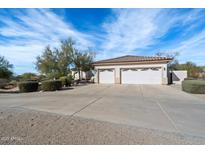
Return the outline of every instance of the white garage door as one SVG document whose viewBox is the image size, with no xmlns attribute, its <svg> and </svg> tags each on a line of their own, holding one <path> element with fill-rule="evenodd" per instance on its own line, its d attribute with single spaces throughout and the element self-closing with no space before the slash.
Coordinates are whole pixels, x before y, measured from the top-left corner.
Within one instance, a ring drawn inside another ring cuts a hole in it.
<svg viewBox="0 0 205 154">
<path fill-rule="evenodd" d="M 161 68 L 133 68 L 129 69 L 121 69 L 121 83 L 124 84 L 161 84 L 162 82 L 162 72 Z"/>
<path fill-rule="evenodd" d="M 107 83 L 105 84 L 110 83 L 114 83 L 114 70 L 112 69 L 101 69 L 103 70 L 99 70 L 99 83 Z"/>
</svg>

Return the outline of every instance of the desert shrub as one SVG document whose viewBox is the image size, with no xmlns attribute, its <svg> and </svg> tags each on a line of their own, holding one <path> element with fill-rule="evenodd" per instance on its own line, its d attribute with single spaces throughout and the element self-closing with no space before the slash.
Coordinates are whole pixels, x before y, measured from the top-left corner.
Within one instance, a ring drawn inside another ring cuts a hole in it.
<svg viewBox="0 0 205 154">
<path fill-rule="evenodd" d="M 46 81 L 43 81 L 41 85 L 41 89 L 44 91 L 51 91 L 60 90 L 62 87 L 62 82 L 59 80 L 50 80 Z"/>
<path fill-rule="evenodd" d="M 26 81 L 37 81 L 38 80 L 38 76 L 36 74 L 28 72 L 29 73 L 24 73 L 20 75 L 17 76 L 18 80 L 23 81 L 21 82 Z"/>
<path fill-rule="evenodd" d="M 67 80 L 66 76 L 62 76 L 64 77 L 60 77 L 59 79 L 62 83 L 62 86 L 66 86 L 67 84 Z"/>
<path fill-rule="evenodd" d="M 196 80 L 196 78 L 190 77 L 186 78 L 183 79 L 185 80 Z"/>
<path fill-rule="evenodd" d="M 69 82 L 67 78 L 67 76 L 62 76 L 64 77 L 60 77 L 60 81 L 62 82 L 62 86 L 68 87 L 69 85 L 70 87 Z"/>
<path fill-rule="evenodd" d="M 182 90 L 189 93 L 200 94 L 205 94 L 205 80 L 184 80 L 182 83 Z"/>
<path fill-rule="evenodd" d="M 62 86 L 67 86 L 65 87 L 71 86 L 72 81 L 73 79 L 71 75 L 67 76 L 60 77 L 61 83 L 62 81 Z"/>
<path fill-rule="evenodd" d="M 6 79 L 1 79 L 0 77 L 0 89 L 3 88 L 8 84 L 8 80 Z"/>
<path fill-rule="evenodd" d="M 71 84 L 74 79 L 72 76 L 73 75 L 68 75 L 67 78 L 69 84 Z"/>
<path fill-rule="evenodd" d="M 20 92 L 33 92 L 38 90 L 38 82 L 34 81 L 27 81 L 23 82 L 19 82 L 18 85 Z"/>
<path fill-rule="evenodd" d="M 12 86 L 15 87 L 17 86 L 17 81 L 15 80 L 13 80 L 9 82 L 10 85 L 14 85 Z"/>
</svg>

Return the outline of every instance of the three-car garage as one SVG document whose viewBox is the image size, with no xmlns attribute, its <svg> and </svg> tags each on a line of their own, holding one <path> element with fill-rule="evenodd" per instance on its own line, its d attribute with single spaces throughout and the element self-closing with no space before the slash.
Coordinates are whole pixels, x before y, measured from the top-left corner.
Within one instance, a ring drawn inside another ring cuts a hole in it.
<svg viewBox="0 0 205 154">
<path fill-rule="evenodd" d="M 121 68 L 120 71 L 120 83 L 123 84 L 162 84 L 162 69 L 160 68 Z M 113 69 L 99 69 L 99 75 L 98 73 L 99 83 L 110 84 L 114 84 L 115 82 L 115 70 Z"/>
<path fill-rule="evenodd" d="M 120 57 L 106 60 L 98 61 L 92 64 L 95 66 L 96 73 L 95 76 L 95 81 L 96 83 L 105 84 L 167 84 L 168 80 L 167 73 L 167 64 L 172 60 L 171 58 L 163 57 L 151 57 L 131 56 L 122 56 L 124 57 Z"/>
</svg>

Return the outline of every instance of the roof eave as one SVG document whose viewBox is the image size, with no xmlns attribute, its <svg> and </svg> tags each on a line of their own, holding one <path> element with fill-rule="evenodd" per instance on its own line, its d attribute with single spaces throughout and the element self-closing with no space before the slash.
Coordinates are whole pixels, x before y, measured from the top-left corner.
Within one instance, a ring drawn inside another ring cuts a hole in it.
<svg viewBox="0 0 205 154">
<path fill-rule="evenodd" d="M 120 62 L 94 62 L 93 65 L 96 66 L 111 65 L 126 65 L 141 64 L 149 64 L 164 63 L 168 63 L 172 61 L 174 59 L 168 59 L 164 60 L 154 60 L 150 61 L 152 60 L 146 61 L 128 61 L 124 62 L 126 61 L 122 62 L 124 61 Z"/>
</svg>

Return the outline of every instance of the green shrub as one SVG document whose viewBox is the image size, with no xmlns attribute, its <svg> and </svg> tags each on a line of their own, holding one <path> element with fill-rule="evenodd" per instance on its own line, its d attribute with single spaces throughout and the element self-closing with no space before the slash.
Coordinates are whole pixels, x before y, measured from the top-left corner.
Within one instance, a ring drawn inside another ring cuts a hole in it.
<svg viewBox="0 0 205 154">
<path fill-rule="evenodd" d="M 59 80 L 50 80 L 46 81 L 43 81 L 41 85 L 41 89 L 44 91 L 51 91 L 60 90 L 62 87 L 62 82 Z"/>
<path fill-rule="evenodd" d="M 182 82 L 182 90 L 189 93 L 200 94 L 205 94 L 205 80 L 185 80 L 183 81 Z"/>
<path fill-rule="evenodd" d="M 71 86 L 72 80 L 73 80 L 71 75 L 67 76 L 60 77 L 61 83 L 62 81 L 62 86 L 67 86 L 65 87 Z"/>
<path fill-rule="evenodd" d="M 34 81 L 27 81 L 23 82 L 19 82 L 18 85 L 20 92 L 33 92 L 38 90 L 38 82 Z"/>
<path fill-rule="evenodd" d="M 68 87 L 69 86 L 70 86 L 68 82 L 67 76 L 62 76 L 64 77 L 60 77 L 60 81 L 62 82 L 62 86 Z"/>
</svg>

